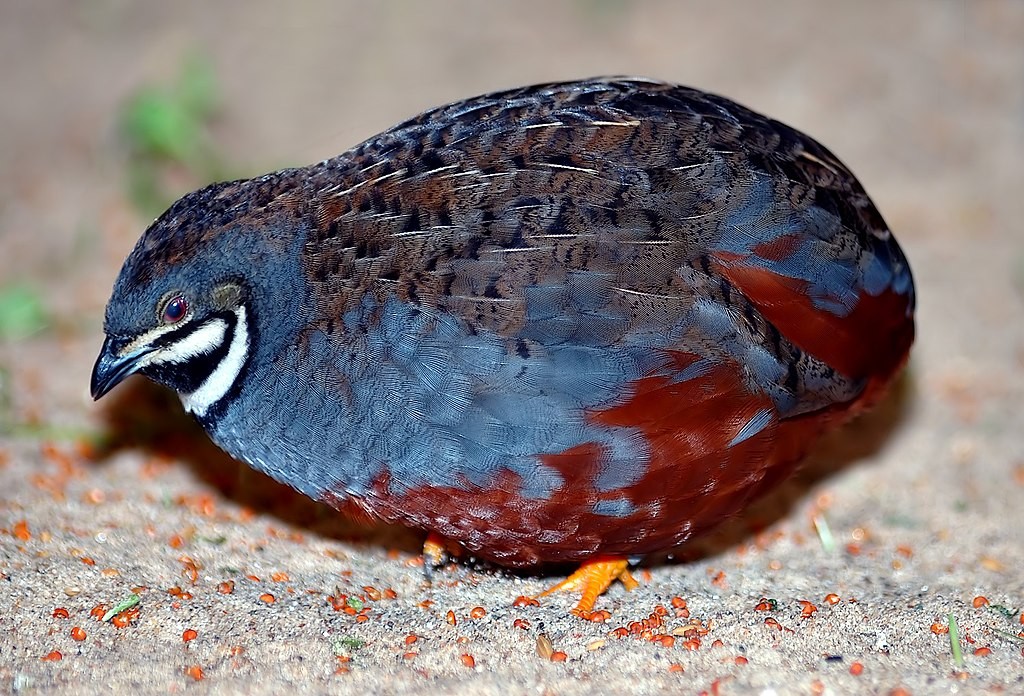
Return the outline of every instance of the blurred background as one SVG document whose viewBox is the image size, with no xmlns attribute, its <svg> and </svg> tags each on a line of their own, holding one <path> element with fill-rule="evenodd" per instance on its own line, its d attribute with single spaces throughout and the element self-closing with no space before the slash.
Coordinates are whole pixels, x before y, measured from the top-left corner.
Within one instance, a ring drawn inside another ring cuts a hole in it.
<svg viewBox="0 0 1024 696">
<path fill-rule="evenodd" d="M 896 232 L 925 284 L 932 280 L 929 252 L 950 263 L 962 254 L 938 247 L 944 242 L 1006 244 L 1021 237 L 999 229 L 999 221 L 1019 220 L 1024 140 L 1024 4 L 1010 0 L 751 2 L 585 0 L 502 3 L 389 1 L 385 2 L 131 2 L 124 0 L 5 2 L 0 9 L 0 330 L 4 399 L 30 411 L 60 407 L 69 418 L 81 413 L 91 352 L 75 338 L 98 342 L 101 311 L 118 266 L 145 225 L 173 199 L 214 179 L 242 177 L 331 157 L 408 116 L 444 102 L 521 84 L 608 74 L 642 75 L 716 91 L 808 132 L 834 150 L 856 172 Z M 32 356 L 67 371 L 66 378 L 30 380 L 30 390 L 12 388 L 12 341 L 32 336 Z M 1013 253 L 991 255 L 1002 262 L 1022 264 L 1019 243 Z M 922 309 L 930 306 L 926 285 Z"/>
<path fill-rule="evenodd" d="M 88 376 L 102 338 L 102 311 L 120 264 L 150 220 L 178 196 L 216 179 L 244 177 L 328 158 L 422 110 L 467 96 L 530 83 L 617 74 L 645 76 L 715 91 L 809 133 L 831 149 L 854 170 L 900 240 L 919 283 L 919 336 L 899 413 L 899 426 L 861 459 L 850 479 L 832 479 L 837 530 L 876 524 L 893 544 L 920 544 L 911 582 L 931 587 L 960 582 L 953 570 L 971 571 L 978 585 L 1021 590 L 1021 497 L 1024 485 L 1024 234 L 1024 3 L 1017 0 L 718 0 L 519 0 L 505 3 L 464 0 L 172 2 L 116 0 L 4 0 L 0 6 L 0 492 L 0 530 L 9 530 L 15 518 L 59 530 L 92 487 L 125 491 L 124 479 L 137 486 L 138 460 L 86 471 L 81 494 L 53 500 L 41 492 L 34 472 L 53 467 L 45 449 L 103 437 L 88 391 Z M 915 524 L 885 527 L 898 514 Z M 175 485 L 199 486 L 184 473 Z"/>
</svg>

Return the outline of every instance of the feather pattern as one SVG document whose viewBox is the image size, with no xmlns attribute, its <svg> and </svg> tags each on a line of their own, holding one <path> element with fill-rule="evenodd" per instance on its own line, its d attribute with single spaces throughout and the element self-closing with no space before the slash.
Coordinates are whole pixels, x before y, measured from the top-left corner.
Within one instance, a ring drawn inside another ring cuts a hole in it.
<svg viewBox="0 0 1024 696">
<path fill-rule="evenodd" d="M 914 286 L 905 256 L 857 180 L 835 156 L 808 136 L 720 97 L 674 85 L 634 79 L 602 79 L 513 89 L 441 107 L 398 125 L 332 160 L 247 181 L 216 185 L 182 199 L 148 230 L 126 265 L 120 288 L 160 286 L 164 268 L 200 263 L 243 278 L 259 342 L 237 396 L 204 419 L 213 437 L 228 451 L 318 499 L 355 504 L 374 515 L 438 531 L 483 555 L 514 565 L 664 550 L 715 524 L 790 470 L 818 434 L 876 399 L 905 360 L 913 337 Z M 131 333 L 131 313 L 108 311 L 108 333 Z M 243 257 L 244 267 L 217 260 Z"/>
</svg>

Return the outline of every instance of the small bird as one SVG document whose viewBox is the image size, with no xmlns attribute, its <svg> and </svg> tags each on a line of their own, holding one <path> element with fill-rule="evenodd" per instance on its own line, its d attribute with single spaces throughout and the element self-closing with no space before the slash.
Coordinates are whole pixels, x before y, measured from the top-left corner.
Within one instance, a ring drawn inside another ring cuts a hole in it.
<svg viewBox="0 0 1024 696">
<path fill-rule="evenodd" d="M 391 128 L 335 158 L 246 180 L 214 184 L 180 198 L 147 229 L 123 265 L 105 313 L 105 342 L 92 373 L 91 393 L 97 399 L 136 371 L 179 392 L 183 404 L 224 451 L 315 499 L 428 531 L 501 565 L 521 567 L 553 562 L 582 562 L 582 569 L 557 586 L 581 592 L 577 615 L 588 616 L 598 596 L 617 578 L 632 587 L 626 559 L 672 549 L 710 528 L 786 479 L 817 438 L 876 402 L 905 362 L 914 337 L 915 290 L 907 259 L 858 180 L 830 151 L 806 135 L 717 95 L 645 79 L 607 78 L 524 87 L 441 106 Z"/>
</svg>

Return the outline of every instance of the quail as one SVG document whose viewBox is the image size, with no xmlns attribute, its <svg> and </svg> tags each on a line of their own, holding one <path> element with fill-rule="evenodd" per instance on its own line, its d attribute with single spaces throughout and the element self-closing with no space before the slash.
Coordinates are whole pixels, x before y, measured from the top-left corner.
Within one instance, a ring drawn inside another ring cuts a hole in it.
<svg viewBox="0 0 1024 696">
<path fill-rule="evenodd" d="M 519 567 L 555 562 L 581 562 L 581 569 L 558 586 L 582 593 L 575 614 L 588 615 L 596 599 L 617 578 L 632 586 L 626 559 L 672 549 L 710 528 L 789 477 L 818 436 L 875 403 L 906 361 L 914 336 L 915 291 L 907 258 L 852 172 L 818 141 L 720 96 L 655 80 L 607 78 L 532 86 L 480 96 L 427 111 L 319 164 L 209 186 L 180 198 L 147 229 L 123 265 L 105 313 L 105 339 L 90 381 L 96 399 L 136 371 L 173 389 L 221 449 L 314 499 L 434 533 L 500 565 Z"/>
</svg>

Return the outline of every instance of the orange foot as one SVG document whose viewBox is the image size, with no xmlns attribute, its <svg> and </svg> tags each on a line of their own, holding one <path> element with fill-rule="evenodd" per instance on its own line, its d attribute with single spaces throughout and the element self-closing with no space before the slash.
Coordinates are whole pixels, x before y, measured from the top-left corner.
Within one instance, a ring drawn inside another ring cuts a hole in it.
<svg viewBox="0 0 1024 696">
<path fill-rule="evenodd" d="M 615 580 L 620 580 L 628 591 L 640 586 L 629 572 L 627 559 L 604 557 L 585 562 L 569 577 L 536 596 L 543 597 L 558 591 L 581 591 L 580 601 L 571 613 L 582 618 L 588 618 L 592 613 L 597 598 L 606 591 Z"/>
</svg>

